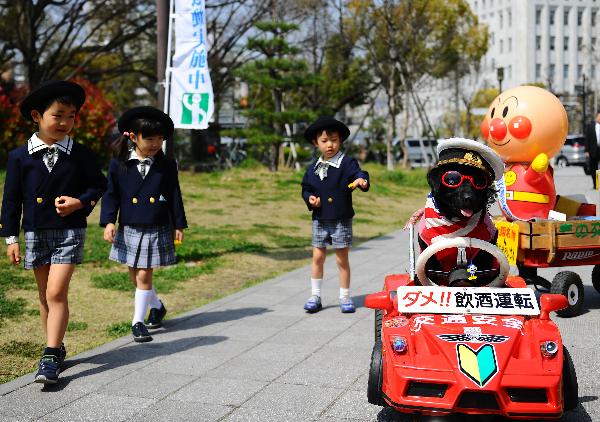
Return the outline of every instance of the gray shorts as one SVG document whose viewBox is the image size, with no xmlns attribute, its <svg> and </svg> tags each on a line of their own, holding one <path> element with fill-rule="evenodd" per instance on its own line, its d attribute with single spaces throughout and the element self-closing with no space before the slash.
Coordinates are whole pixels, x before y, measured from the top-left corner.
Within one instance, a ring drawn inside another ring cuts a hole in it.
<svg viewBox="0 0 600 422">
<path fill-rule="evenodd" d="M 352 219 L 346 219 L 342 220 L 313 220 L 312 233 L 312 247 L 325 248 L 329 245 L 332 245 L 334 249 L 339 249 L 351 247 L 352 243 Z"/>
<path fill-rule="evenodd" d="M 73 229 L 45 229 L 34 231 L 27 231 L 24 233 L 25 247 L 25 253 L 24 268 L 31 269 L 48 264 L 79 264 L 83 262 L 83 254 L 86 230 L 85 228 L 77 228 Z"/>
</svg>

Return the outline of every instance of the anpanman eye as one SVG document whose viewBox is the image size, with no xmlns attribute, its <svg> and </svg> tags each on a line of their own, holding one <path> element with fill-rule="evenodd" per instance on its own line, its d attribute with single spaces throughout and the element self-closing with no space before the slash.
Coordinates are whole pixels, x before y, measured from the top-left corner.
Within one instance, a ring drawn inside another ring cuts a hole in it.
<svg viewBox="0 0 600 422">
<path fill-rule="evenodd" d="M 493 118 L 494 117 L 495 109 L 496 108 L 492 108 L 491 114 L 491 118 Z"/>
<path fill-rule="evenodd" d="M 506 115 L 508 114 L 508 106 L 506 106 L 503 110 L 502 114 L 503 118 L 507 116 Z"/>
</svg>

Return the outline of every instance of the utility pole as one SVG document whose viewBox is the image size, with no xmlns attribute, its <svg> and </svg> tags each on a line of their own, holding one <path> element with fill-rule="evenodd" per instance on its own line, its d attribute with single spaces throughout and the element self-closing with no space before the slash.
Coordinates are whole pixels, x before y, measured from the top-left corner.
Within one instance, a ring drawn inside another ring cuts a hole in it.
<svg viewBox="0 0 600 422">
<path fill-rule="evenodd" d="M 157 108 L 162 110 L 164 106 L 165 96 L 165 87 L 166 82 L 165 78 L 167 57 L 171 53 L 167 51 L 170 13 L 170 0 L 156 0 L 157 20 L 157 88 L 158 93 L 157 98 Z M 173 139 L 166 143 L 166 155 L 173 157 Z"/>
</svg>

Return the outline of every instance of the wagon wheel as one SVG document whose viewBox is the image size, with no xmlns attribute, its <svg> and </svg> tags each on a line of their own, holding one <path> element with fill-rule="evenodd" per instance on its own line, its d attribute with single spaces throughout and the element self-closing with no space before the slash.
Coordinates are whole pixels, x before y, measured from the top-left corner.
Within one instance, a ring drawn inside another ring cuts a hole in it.
<svg viewBox="0 0 600 422">
<path fill-rule="evenodd" d="M 377 340 L 374 345 L 372 353 L 371 362 L 369 371 L 367 393 L 368 402 L 377 406 L 388 407 L 388 405 L 383 398 L 382 388 L 383 376 L 383 369 L 382 346 L 381 340 Z"/>
<path fill-rule="evenodd" d="M 578 404 L 578 383 L 575 368 L 570 355 L 566 347 L 563 344 L 563 386 L 564 406 L 564 410 L 572 410 L 576 408 Z"/>
<path fill-rule="evenodd" d="M 600 293 L 600 265 L 595 265 L 592 271 L 592 281 L 593 285 L 596 290 L 596 291 Z"/>
<path fill-rule="evenodd" d="M 381 340 L 382 318 L 383 320 L 383 311 L 379 309 L 375 310 L 374 331 L 374 337 L 376 342 Z"/>
<path fill-rule="evenodd" d="M 564 309 L 556 311 L 557 314 L 562 317 L 572 317 L 580 314 L 584 301 L 584 288 L 580 277 L 577 273 L 570 271 L 562 271 L 555 276 L 552 282 L 551 293 L 561 294 L 568 298 L 568 307 Z"/>
</svg>

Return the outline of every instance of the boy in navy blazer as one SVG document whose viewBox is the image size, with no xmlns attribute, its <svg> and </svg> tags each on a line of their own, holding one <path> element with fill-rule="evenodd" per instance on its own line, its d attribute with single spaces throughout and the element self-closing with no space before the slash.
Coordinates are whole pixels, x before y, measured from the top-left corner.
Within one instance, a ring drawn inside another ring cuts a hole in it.
<svg viewBox="0 0 600 422">
<path fill-rule="evenodd" d="M 49 81 L 30 93 L 20 105 L 20 111 L 25 119 L 34 121 L 38 126 L 38 132 L 34 133 L 26 144 L 9 152 L 0 220 L 0 235 L 6 237 L 8 259 L 17 266 L 21 261 L 18 239 L 21 225 L 24 231 L 25 249 L 24 268 L 33 270 L 38 286 L 42 324 L 47 336 L 47 345 L 39 363 L 35 381 L 46 384 L 56 383 L 66 354 L 63 341 L 68 321 L 69 313 L 67 297 L 69 284 L 76 264 L 82 263 L 87 217 L 103 194 L 107 183 L 94 153 L 86 147 L 73 141 L 69 134 L 73 128 L 76 114 L 85 100 L 85 92 L 78 84 L 65 81 Z"/>
<path fill-rule="evenodd" d="M 321 117 L 307 128 L 304 134 L 305 139 L 313 144 L 321 153 L 321 157 L 309 165 L 302 181 L 302 196 L 312 214 L 313 225 L 312 234 L 313 257 L 311 269 L 311 296 L 303 307 L 307 312 L 314 313 L 322 309 L 321 298 L 321 287 L 327 245 L 332 245 L 336 252 L 336 260 L 339 271 L 340 285 L 339 305 L 342 313 L 351 313 L 355 311 L 355 306 L 349 294 L 350 278 L 350 270 L 348 252 L 352 242 L 352 219 L 354 215 L 352 204 L 352 192 L 357 187 L 364 191 L 369 189 L 369 174 L 361 169 L 356 159 L 344 155 L 340 150 L 342 143 L 349 136 L 350 132 L 346 125 L 332 117 Z"/>
</svg>

